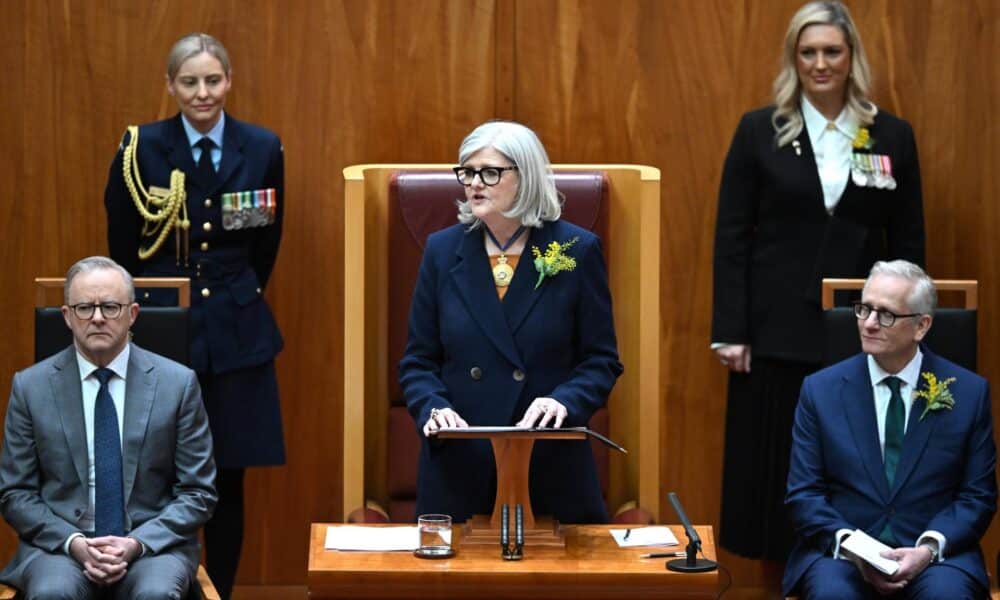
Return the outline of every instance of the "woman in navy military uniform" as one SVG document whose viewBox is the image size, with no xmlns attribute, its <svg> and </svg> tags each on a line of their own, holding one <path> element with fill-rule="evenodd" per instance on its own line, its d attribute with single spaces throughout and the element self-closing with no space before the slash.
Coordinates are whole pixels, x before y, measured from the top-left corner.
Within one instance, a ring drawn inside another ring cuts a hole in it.
<svg viewBox="0 0 1000 600">
<path fill-rule="evenodd" d="M 238 564 L 243 532 L 243 480 L 245 467 L 284 464 L 285 455 L 277 384 L 273 360 L 283 343 L 277 324 L 262 294 L 274 264 L 281 239 L 283 207 L 283 153 L 280 139 L 271 131 L 236 120 L 222 110 L 231 83 L 229 58 L 223 46 L 208 34 L 194 33 L 180 39 L 169 52 L 166 77 L 167 89 L 179 105 L 180 113 L 169 119 L 128 129 L 111 167 L 105 195 L 110 255 L 137 277 L 189 277 L 191 281 L 191 365 L 198 373 L 213 435 L 218 474 L 219 504 L 205 531 L 208 571 L 224 598 L 229 596 Z M 167 290 L 136 290 L 139 301 L 148 305 L 175 305 L 176 295 Z"/>
<path fill-rule="evenodd" d="M 746 557 L 785 560 L 793 537 L 784 506 L 794 412 L 803 378 L 820 367 L 824 343 L 820 289 L 823 277 L 865 277 L 875 261 L 901 258 L 923 265 L 925 242 L 919 164 L 911 125 L 875 106 L 870 99 L 870 71 L 858 32 L 845 6 L 838 2 L 810 2 L 793 15 L 785 38 L 781 70 L 775 82 L 775 104 L 743 115 L 725 161 L 720 188 L 715 240 L 712 342 L 717 357 L 729 370 L 720 543 L 727 550 Z"/>
<path fill-rule="evenodd" d="M 465 188 L 465 201 L 459 203 L 458 224 L 432 234 L 427 241 L 412 300 L 407 347 L 399 366 L 401 385 L 409 411 L 423 433 L 418 468 L 417 513 L 447 513 L 459 521 L 492 511 L 496 491 L 494 458 L 486 440 L 452 440 L 431 444 L 426 436 L 440 427 L 516 425 L 528 427 L 584 426 L 606 400 L 623 367 L 619 363 L 605 263 L 598 238 L 590 232 L 560 219 L 561 205 L 544 149 L 534 132 L 515 122 L 490 122 L 477 127 L 462 143 L 456 175 Z M 535 444 L 530 467 L 532 510 L 568 523 L 608 521 L 589 442 L 585 441 L 541 441 Z"/>
</svg>

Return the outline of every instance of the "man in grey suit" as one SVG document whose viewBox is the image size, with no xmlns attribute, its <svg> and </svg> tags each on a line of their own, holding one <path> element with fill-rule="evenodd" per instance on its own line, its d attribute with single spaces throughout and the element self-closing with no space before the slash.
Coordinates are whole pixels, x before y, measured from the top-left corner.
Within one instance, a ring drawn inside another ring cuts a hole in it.
<svg viewBox="0 0 1000 600">
<path fill-rule="evenodd" d="M 197 532 L 212 514 L 217 498 L 213 483 L 216 471 L 212 455 L 212 442 L 196 376 L 190 369 L 129 343 L 129 329 L 139 313 L 130 274 L 109 258 L 92 256 L 76 263 L 67 273 L 62 314 L 75 339 L 71 347 L 15 375 L 7 411 L 0 467 L 0 512 L 21 538 L 15 557 L 0 573 L 0 579 L 19 588 L 28 599 L 155 598 L 184 599 L 196 571 L 200 554 Z"/>
</svg>

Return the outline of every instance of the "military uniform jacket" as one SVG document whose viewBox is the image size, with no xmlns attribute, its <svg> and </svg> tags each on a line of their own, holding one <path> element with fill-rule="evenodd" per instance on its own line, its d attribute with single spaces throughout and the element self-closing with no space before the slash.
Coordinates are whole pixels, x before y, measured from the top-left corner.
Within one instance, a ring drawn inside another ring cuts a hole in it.
<svg viewBox="0 0 1000 600">
<path fill-rule="evenodd" d="M 191 281 L 191 366 L 200 373 L 222 373 L 270 362 L 284 345 L 277 324 L 262 295 L 276 259 L 282 231 L 283 207 L 283 153 L 280 139 L 271 131 L 236 120 L 226 113 L 221 162 L 215 181 L 204 181 L 199 175 L 179 113 L 173 118 L 140 126 L 137 156 L 138 167 L 144 186 L 169 188 L 171 171 L 178 168 L 186 174 L 187 207 L 190 221 L 189 259 L 178 261 L 173 233 L 155 255 L 144 261 L 139 261 L 138 250 L 151 244 L 151 238 L 140 239 L 144 223 L 125 185 L 122 170 L 123 152 L 120 148 L 111 166 L 105 194 L 110 255 L 136 277 L 189 277 Z M 277 205 L 272 224 L 238 229 L 224 228 L 221 195 L 226 193 L 255 191 L 273 189 Z M 139 302 L 153 305 L 173 305 L 176 294 L 169 290 L 137 290 Z M 128 134 L 121 147 L 129 143 Z"/>
</svg>

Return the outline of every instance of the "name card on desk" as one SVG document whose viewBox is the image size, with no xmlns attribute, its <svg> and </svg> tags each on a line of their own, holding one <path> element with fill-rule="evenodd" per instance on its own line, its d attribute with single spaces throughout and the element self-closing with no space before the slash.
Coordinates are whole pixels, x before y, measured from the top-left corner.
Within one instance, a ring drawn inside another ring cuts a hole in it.
<svg viewBox="0 0 1000 600">
<path fill-rule="evenodd" d="M 403 526 L 373 527 L 342 525 L 328 526 L 324 545 L 327 550 L 352 551 L 413 551 L 419 547 L 419 532 L 417 526 Z"/>
</svg>

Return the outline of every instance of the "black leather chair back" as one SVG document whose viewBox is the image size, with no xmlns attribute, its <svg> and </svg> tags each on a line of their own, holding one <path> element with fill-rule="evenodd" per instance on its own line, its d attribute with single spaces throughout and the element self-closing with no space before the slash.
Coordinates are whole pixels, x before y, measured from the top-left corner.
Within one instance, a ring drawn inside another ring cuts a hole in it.
<svg viewBox="0 0 1000 600">
<path fill-rule="evenodd" d="M 977 311 L 973 309 L 955 308 L 940 308 L 935 311 L 933 324 L 924 341 L 931 351 L 974 372 L 977 365 Z M 851 307 L 837 307 L 824 311 L 824 326 L 826 338 L 823 361 L 825 365 L 833 364 L 861 352 L 861 347 L 856 318 Z"/>
<path fill-rule="evenodd" d="M 190 341 L 188 308 L 179 307 L 159 307 L 143 306 L 132 328 L 133 342 L 145 349 L 185 365 L 189 365 L 189 347 Z M 37 362 L 62 350 L 72 343 L 72 331 L 66 326 L 60 307 L 41 307 L 35 309 L 35 361 Z"/>
</svg>

